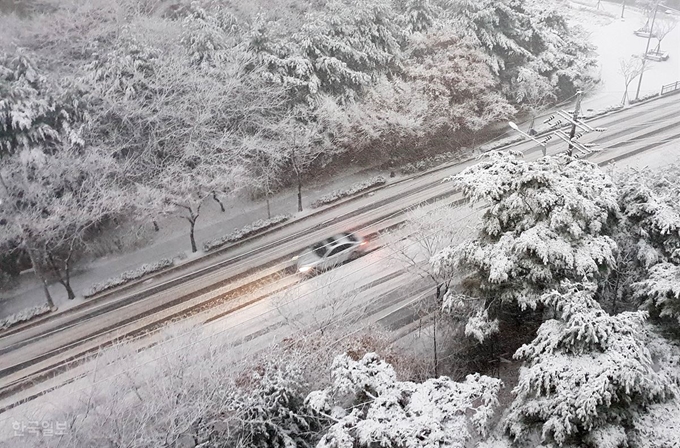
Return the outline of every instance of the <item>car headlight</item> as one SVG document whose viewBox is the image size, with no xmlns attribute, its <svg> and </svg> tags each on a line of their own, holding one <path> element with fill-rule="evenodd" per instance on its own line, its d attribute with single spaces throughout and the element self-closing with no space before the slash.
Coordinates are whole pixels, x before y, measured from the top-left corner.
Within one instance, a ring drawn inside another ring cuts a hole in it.
<svg viewBox="0 0 680 448">
<path fill-rule="evenodd" d="M 303 266 L 299 268 L 299 272 L 301 273 L 305 273 L 311 270 L 312 268 L 312 266 Z"/>
</svg>

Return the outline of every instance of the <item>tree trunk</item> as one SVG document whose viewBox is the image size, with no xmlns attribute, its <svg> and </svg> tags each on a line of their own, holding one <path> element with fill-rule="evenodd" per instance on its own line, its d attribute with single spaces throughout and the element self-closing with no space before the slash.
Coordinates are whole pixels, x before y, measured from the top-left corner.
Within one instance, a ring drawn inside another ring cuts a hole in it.
<svg viewBox="0 0 680 448">
<path fill-rule="evenodd" d="M 268 219 L 271 219 L 271 212 L 269 195 L 267 193 L 266 198 L 267 215 Z"/>
<path fill-rule="evenodd" d="M 302 212 L 303 211 L 302 200 L 302 193 L 301 189 L 302 189 L 301 177 L 299 173 L 297 175 L 297 180 L 298 190 L 297 194 L 298 202 L 298 212 Z"/>
<path fill-rule="evenodd" d="M 66 281 L 64 282 L 62 282 L 62 284 L 65 288 L 67 292 L 67 294 L 68 300 L 72 300 L 76 297 L 74 292 L 70 284 L 70 282 Z"/>
<path fill-rule="evenodd" d="M 38 279 L 42 284 L 44 293 L 45 294 L 46 302 L 51 308 L 55 308 L 55 305 L 48 288 L 48 285 L 43 273 L 41 272 L 41 268 L 36 261 L 34 253 L 30 246 L 30 244 L 26 239 L 26 248 L 35 274 Z"/>
<path fill-rule="evenodd" d="M 61 270 L 57 262 L 54 258 L 51 253 L 48 253 L 48 259 L 52 268 L 52 270 L 55 276 L 65 289 L 67 293 L 68 300 L 72 300 L 75 299 L 75 294 L 70 284 L 70 275 L 69 262 L 70 254 L 64 262 L 63 276 Z"/>
<path fill-rule="evenodd" d="M 190 240 L 191 244 L 192 252 L 193 253 L 197 252 L 197 247 L 195 239 L 195 219 L 189 219 L 190 227 Z"/>
<path fill-rule="evenodd" d="M 219 204 L 221 211 L 222 212 L 224 213 L 226 211 L 224 206 L 223 204 L 217 196 L 217 194 L 213 192 L 212 199 L 215 201 Z"/>
</svg>

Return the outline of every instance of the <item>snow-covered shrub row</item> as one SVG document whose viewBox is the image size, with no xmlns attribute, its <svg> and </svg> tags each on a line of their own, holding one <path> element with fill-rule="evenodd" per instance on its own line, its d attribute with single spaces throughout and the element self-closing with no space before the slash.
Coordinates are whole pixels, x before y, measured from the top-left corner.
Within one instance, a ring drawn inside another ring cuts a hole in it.
<svg viewBox="0 0 680 448">
<path fill-rule="evenodd" d="M 311 208 L 317 208 L 322 206 L 359 193 L 374 187 L 377 186 L 383 185 L 388 181 L 382 176 L 377 176 L 369 180 L 362 182 L 350 188 L 342 190 L 336 190 L 323 196 L 315 201 L 311 204 Z"/>
<path fill-rule="evenodd" d="M 634 104 L 645 101 L 646 100 L 660 96 L 660 92 L 654 92 L 656 93 L 651 93 L 644 95 L 643 95 L 637 99 L 630 100 L 629 104 Z"/>
<path fill-rule="evenodd" d="M 226 244 L 238 241 L 279 224 L 290 219 L 291 215 L 278 215 L 268 219 L 260 219 L 240 229 L 235 229 L 232 233 L 217 239 L 209 241 L 204 244 L 204 251 L 211 251 Z"/>
<path fill-rule="evenodd" d="M 126 283 L 140 278 L 146 275 L 156 272 L 173 265 L 175 260 L 166 258 L 154 263 L 145 264 L 133 270 L 127 271 L 118 276 L 97 284 L 93 286 L 83 294 L 83 297 L 88 298 L 93 296 L 99 293 L 116 287 Z"/>
<path fill-rule="evenodd" d="M 405 164 L 400 170 L 401 173 L 406 175 L 424 171 L 447 162 L 460 160 L 464 152 L 463 148 L 459 151 L 453 152 L 454 151 L 447 152 L 426 158 L 417 162 Z"/>
<path fill-rule="evenodd" d="M 36 306 L 29 308 L 23 310 L 19 312 L 0 320 L 0 331 L 8 328 L 19 323 L 27 321 L 33 318 L 47 313 L 51 311 L 51 307 L 47 304 Z"/>
</svg>

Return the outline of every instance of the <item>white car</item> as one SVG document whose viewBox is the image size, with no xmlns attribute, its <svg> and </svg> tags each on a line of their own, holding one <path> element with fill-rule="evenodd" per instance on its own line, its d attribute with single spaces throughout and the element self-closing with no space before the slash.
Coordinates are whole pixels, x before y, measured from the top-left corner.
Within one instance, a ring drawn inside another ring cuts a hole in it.
<svg viewBox="0 0 680 448">
<path fill-rule="evenodd" d="M 297 261 L 297 269 L 299 273 L 306 274 L 310 274 L 316 271 L 321 271 L 330 269 L 352 259 L 361 253 L 368 242 L 356 234 L 349 232 L 344 233 L 332 236 L 308 248 L 296 257 Z"/>
</svg>

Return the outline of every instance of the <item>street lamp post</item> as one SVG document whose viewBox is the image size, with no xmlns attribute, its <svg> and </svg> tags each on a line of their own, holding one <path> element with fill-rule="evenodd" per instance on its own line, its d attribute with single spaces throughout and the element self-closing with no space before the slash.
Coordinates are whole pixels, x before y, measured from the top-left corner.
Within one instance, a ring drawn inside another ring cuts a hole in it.
<svg viewBox="0 0 680 448">
<path fill-rule="evenodd" d="M 639 80 L 636 93 L 635 100 L 638 100 L 641 87 L 642 80 L 645 69 L 646 62 L 647 58 L 647 53 L 649 49 L 650 44 L 653 33 L 653 31 L 655 20 L 660 4 L 659 2 L 655 7 L 650 28 L 645 51 L 643 55 L 642 66 L 641 71 L 639 76 Z"/>
<path fill-rule="evenodd" d="M 527 133 L 523 132 L 514 122 L 508 122 L 508 125 L 514 130 L 518 132 L 522 135 L 530 139 L 539 144 L 542 148 L 542 152 L 543 156 L 545 156 L 547 152 L 547 145 Z"/>
</svg>

